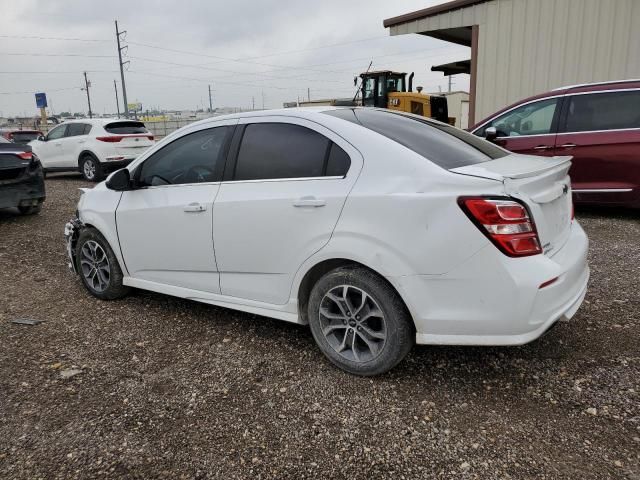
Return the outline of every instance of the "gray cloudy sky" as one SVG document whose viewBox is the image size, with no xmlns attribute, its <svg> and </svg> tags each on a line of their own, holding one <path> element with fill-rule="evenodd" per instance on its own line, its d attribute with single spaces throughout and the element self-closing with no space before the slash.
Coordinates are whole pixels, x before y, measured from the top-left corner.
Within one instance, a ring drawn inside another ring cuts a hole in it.
<svg viewBox="0 0 640 480">
<path fill-rule="evenodd" d="M 160 0 L 112 0 L 105 2 L 82 0 L 0 0 L 0 116 L 37 114 L 33 92 L 45 91 L 54 112 L 87 111 L 82 72 L 86 70 L 92 83 L 91 96 L 93 110 L 100 113 L 115 111 L 113 80 L 119 81 L 114 19 L 118 19 L 121 29 L 127 30 L 129 70 L 125 75 L 129 102 L 141 102 L 145 108 L 192 109 L 208 106 L 207 83 L 213 84 L 214 106 L 250 107 L 254 98 L 256 107 L 277 108 L 284 102 L 306 97 L 309 88 L 312 98 L 342 97 L 354 95 L 353 77 L 366 69 L 372 59 L 374 69 L 387 68 L 416 73 L 414 85 L 423 85 L 426 91 L 438 91 L 438 87 L 446 88 L 447 80 L 442 74 L 429 71 L 432 65 L 469 58 L 468 48 L 417 35 L 390 37 L 382 19 L 438 4 L 445 0 L 371 0 L 353 1 L 325 0 L 318 2 L 283 0 L 238 0 L 227 2 L 216 0 Z M 468 76 L 454 76 L 454 89 L 468 89 Z M 20 36 L 54 37 L 59 39 L 15 38 Z"/>
</svg>

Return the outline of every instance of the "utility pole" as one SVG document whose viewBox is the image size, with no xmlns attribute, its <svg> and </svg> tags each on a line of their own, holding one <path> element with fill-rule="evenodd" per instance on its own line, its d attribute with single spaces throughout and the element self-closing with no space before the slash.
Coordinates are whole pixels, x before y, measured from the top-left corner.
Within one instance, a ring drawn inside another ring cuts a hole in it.
<svg viewBox="0 0 640 480">
<path fill-rule="evenodd" d="M 448 80 L 448 92 L 451 93 L 452 89 L 452 77 L 453 76 L 449 75 Z"/>
<path fill-rule="evenodd" d="M 117 114 L 118 117 L 120 117 L 119 103 L 117 87 L 115 78 L 114 80 L 114 88 L 116 100 Z"/>
<path fill-rule="evenodd" d="M 311 101 L 310 96 L 310 88 L 307 89 L 308 97 L 308 102 L 309 102 Z"/>
<path fill-rule="evenodd" d="M 85 88 L 82 89 L 86 91 L 86 93 L 87 97 L 89 114 L 89 118 L 92 118 L 92 111 L 91 107 L 89 90 L 90 86 L 90 83 L 87 78 L 87 73 L 85 72 L 84 71 Z"/>
<path fill-rule="evenodd" d="M 129 63 L 128 61 L 123 63 L 122 58 L 122 51 L 128 48 L 127 46 L 121 47 L 120 38 L 121 35 L 125 35 L 127 31 L 119 31 L 118 27 L 118 23 L 116 19 L 115 23 L 117 44 L 120 70 L 122 86 L 124 109 L 124 113 L 125 117 L 129 117 L 126 89 L 125 83 L 124 72 L 124 64 Z"/>
<path fill-rule="evenodd" d="M 264 91 L 263 89 L 261 93 L 262 95 L 262 110 L 266 109 L 265 108 L 265 98 Z"/>
<path fill-rule="evenodd" d="M 255 98 L 256 97 L 252 96 L 252 110 L 255 110 Z"/>
<path fill-rule="evenodd" d="M 213 111 L 212 104 L 212 100 L 211 85 L 208 85 L 209 101 L 209 112 L 212 113 Z"/>
</svg>

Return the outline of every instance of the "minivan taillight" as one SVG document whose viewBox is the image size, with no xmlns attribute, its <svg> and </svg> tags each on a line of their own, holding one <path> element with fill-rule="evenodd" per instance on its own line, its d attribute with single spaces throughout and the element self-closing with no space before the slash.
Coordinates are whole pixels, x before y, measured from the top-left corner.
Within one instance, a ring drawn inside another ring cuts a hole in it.
<svg viewBox="0 0 640 480">
<path fill-rule="evenodd" d="M 472 221 L 494 244 L 497 248 L 510 257 L 521 257 L 534 255 L 542 253 L 541 247 L 536 228 L 525 206 L 516 201 L 508 199 L 496 199 L 477 197 L 460 197 L 458 202 L 462 209 Z"/>
</svg>

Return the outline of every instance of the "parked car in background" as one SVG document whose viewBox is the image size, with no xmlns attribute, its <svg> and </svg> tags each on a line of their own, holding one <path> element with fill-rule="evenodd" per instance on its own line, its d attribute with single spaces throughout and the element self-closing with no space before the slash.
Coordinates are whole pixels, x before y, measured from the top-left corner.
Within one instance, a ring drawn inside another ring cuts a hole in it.
<svg viewBox="0 0 640 480">
<path fill-rule="evenodd" d="M 45 172 L 68 171 L 80 171 L 88 181 L 100 181 L 110 172 L 126 166 L 134 160 L 154 143 L 154 136 L 146 128 L 144 123 L 132 120 L 112 119 L 83 119 L 65 122 L 51 129 L 47 135 L 30 143 L 34 152 L 41 159 Z"/>
<path fill-rule="evenodd" d="M 567 158 L 548 159 L 516 155 L 452 126 L 420 116 L 383 109 L 322 107 L 243 113 L 196 122 L 165 138 L 131 164 L 80 196 L 78 215 L 65 228 L 70 265 L 91 294 L 106 301 L 124 296 L 131 286 L 308 325 L 319 347 L 330 361 L 349 372 L 366 375 L 380 374 L 396 365 L 416 342 L 422 344 L 519 345 L 536 339 L 561 318 L 571 318 L 583 301 L 589 276 L 586 234 L 572 217 Z"/>
<path fill-rule="evenodd" d="M 4 128 L 0 130 L 0 135 L 9 141 L 14 143 L 23 144 L 27 144 L 32 141 L 42 136 L 42 132 L 38 130 L 32 129 L 10 128 Z"/>
<path fill-rule="evenodd" d="M 640 208 L 640 79 L 612 82 L 588 84 L 560 88 L 516 103 L 483 120 L 470 129 L 474 134 L 486 138 L 503 147 L 514 152 L 548 156 L 569 155 L 573 157 L 570 173 L 575 201 L 581 203 L 624 206 Z"/>
<path fill-rule="evenodd" d="M 10 142 L 3 137 L 0 137 L 0 208 L 8 208 L 17 207 L 20 213 L 26 215 L 40 212 L 45 196 L 44 176 L 41 164 L 37 157 L 33 154 L 30 146 Z"/>
</svg>

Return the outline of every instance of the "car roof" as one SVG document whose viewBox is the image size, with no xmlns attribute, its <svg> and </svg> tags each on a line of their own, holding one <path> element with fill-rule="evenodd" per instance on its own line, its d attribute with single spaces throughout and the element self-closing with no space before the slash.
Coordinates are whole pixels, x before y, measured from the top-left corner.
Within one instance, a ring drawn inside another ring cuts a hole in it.
<svg viewBox="0 0 640 480">
<path fill-rule="evenodd" d="M 318 118 L 319 113 L 336 109 L 340 107 L 324 106 L 312 106 L 308 107 L 298 107 L 248 111 L 216 116 L 200 120 L 188 125 L 203 125 L 211 123 L 215 123 L 222 120 L 249 118 L 258 118 L 268 116 L 277 116 L 295 118 L 305 118 L 309 119 Z"/>
</svg>

